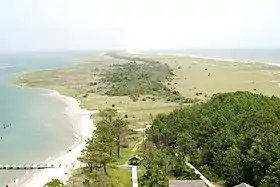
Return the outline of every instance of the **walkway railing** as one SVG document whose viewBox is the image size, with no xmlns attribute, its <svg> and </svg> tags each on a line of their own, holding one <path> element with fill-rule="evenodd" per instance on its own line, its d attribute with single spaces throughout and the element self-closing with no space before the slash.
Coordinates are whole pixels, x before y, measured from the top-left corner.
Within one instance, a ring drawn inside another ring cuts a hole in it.
<svg viewBox="0 0 280 187">
<path fill-rule="evenodd" d="M 194 169 L 195 173 L 199 175 L 200 177 L 205 183 L 208 187 L 215 187 L 211 182 L 198 171 L 193 165 L 188 162 L 186 162 L 186 165 L 191 168 Z"/>
<path fill-rule="evenodd" d="M 63 165 L 61 164 L 44 164 L 46 165 L 38 164 L 29 164 L 24 165 L 10 164 L 0 164 L 0 170 L 28 170 L 45 169 L 52 169 L 65 168 L 69 168 L 84 167 L 87 165 L 82 163 L 80 164 L 76 164 L 72 163 L 70 164 Z"/>
</svg>

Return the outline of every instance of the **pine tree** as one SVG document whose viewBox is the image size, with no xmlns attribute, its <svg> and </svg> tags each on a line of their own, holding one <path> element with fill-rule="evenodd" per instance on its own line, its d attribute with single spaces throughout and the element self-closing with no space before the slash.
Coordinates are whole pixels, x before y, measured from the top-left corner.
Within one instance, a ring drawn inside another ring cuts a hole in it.
<svg viewBox="0 0 280 187">
<path fill-rule="evenodd" d="M 120 156 L 120 150 L 122 142 L 124 142 L 126 135 L 126 134 L 128 131 L 128 127 L 127 127 L 129 123 L 129 122 L 120 118 L 119 118 L 113 121 L 113 128 L 114 128 L 113 132 L 116 139 L 117 155 L 118 159 Z"/>
</svg>

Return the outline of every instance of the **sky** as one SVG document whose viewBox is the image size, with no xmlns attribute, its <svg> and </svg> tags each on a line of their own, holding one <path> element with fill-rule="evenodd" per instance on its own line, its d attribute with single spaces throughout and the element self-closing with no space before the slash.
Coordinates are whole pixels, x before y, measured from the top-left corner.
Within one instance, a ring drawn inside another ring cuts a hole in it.
<svg viewBox="0 0 280 187">
<path fill-rule="evenodd" d="M 45 51 L 68 50 L 92 50 L 115 49 L 139 50 L 150 49 L 175 49 L 198 48 L 255 48 L 280 47 L 280 0 L 274 0 L 0 0 L 0 51 Z"/>
</svg>

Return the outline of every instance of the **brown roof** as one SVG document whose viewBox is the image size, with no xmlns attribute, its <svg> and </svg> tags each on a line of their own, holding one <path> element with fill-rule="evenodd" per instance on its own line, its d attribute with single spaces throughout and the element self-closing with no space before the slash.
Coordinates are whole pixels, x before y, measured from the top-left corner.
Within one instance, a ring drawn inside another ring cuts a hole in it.
<svg viewBox="0 0 280 187">
<path fill-rule="evenodd" d="M 250 185 L 245 183 L 240 183 L 242 184 L 239 184 L 233 187 L 254 187 Z"/>
<path fill-rule="evenodd" d="M 169 187 L 206 187 L 205 183 L 203 182 L 205 181 L 199 180 L 170 180 L 169 183 Z"/>
</svg>

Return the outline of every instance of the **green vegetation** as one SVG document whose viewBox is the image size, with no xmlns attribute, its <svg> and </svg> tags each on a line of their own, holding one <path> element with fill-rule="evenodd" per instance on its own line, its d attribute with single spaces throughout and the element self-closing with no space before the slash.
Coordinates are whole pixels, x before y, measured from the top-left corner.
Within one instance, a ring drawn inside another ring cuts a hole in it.
<svg viewBox="0 0 280 187">
<path fill-rule="evenodd" d="M 110 176 L 110 172 L 114 177 L 116 175 L 114 167 L 119 167 L 113 163 L 117 163 L 121 158 L 121 150 L 123 147 L 127 147 L 128 141 L 127 135 L 129 131 L 128 126 L 128 121 L 118 117 L 116 109 L 109 108 L 101 111 L 100 115 L 103 119 L 96 124 L 97 129 L 93 132 L 95 136 L 88 140 L 86 148 L 82 152 L 82 156 L 78 159 L 89 166 L 85 169 L 89 177 L 83 181 L 94 186 L 100 187 L 105 186 L 119 186 L 115 178 Z M 123 176 L 117 176 L 117 178 L 121 177 Z M 110 170 L 111 172 L 107 171 Z"/>
<path fill-rule="evenodd" d="M 135 102 L 139 100 L 146 101 L 154 101 L 162 99 L 169 102 L 184 103 L 194 103 L 200 100 L 197 98 L 186 98 L 179 93 L 170 83 L 174 77 L 173 71 L 168 64 L 164 64 L 159 61 L 146 58 L 130 57 L 114 54 L 107 54 L 114 59 L 107 60 L 101 59 L 98 58 L 91 63 L 86 63 L 70 68 L 54 70 L 43 70 L 30 73 L 23 76 L 14 82 L 16 85 L 32 87 L 39 87 L 58 90 L 60 93 L 83 100 L 94 94 L 110 96 L 128 96 L 131 100 Z"/>
<path fill-rule="evenodd" d="M 216 94 L 206 103 L 197 104 L 190 107 L 178 109 L 167 115 L 163 114 L 157 116 L 152 123 L 152 127 L 148 133 L 148 138 L 141 153 L 145 156 L 145 165 L 146 171 L 141 180 L 145 186 L 164 186 L 168 178 L 176 177 L 185 179 L 191 176 L 185 174 L 185 166 L 184 161 L 188 161 L 197 167 L 204 175 L 212 180 L 224 180 L 226 186 L 232 186 L 244 182 L 256 186 L 266 187 L 269 186 L 278 186 L 280 179 L 279 174 L 280 164 L 280 99 L 274 96 L 270 97 L 264 95 L 238 91 L 233 93 Z M 173 165 L 178 166 L 172 168 Z"/>
<path fill-rule="evenodd" d="M 157 60 L 155 60 L 151 58 L 144 58 L 131 55 L 133 56 L 126 56 L 115 53 L 111 52 L 113 53 L 107 53 L 106 55 L 111 57 L 115 59 L 120 59 L 128 61 L 132 61 L 137 62 L 137 61 L 142 62 L 155 63 L 159 63 L 159 61 Z"/>
<path fill-rule="evenodd" d="M 105 77 L 101 79 L 101 82 L 105 83 L 104 90 L 108 90 L 104 94 L 111 96 L 129 96 L 133 101 L 137 101 L 140 95 L 152 95 L 152 97 L 143 98 L 142 100 L 150 99 L 154 101 L 157 98 L 167 98 L 167 101 L 176 102 L 193 102 L 192 99 L 185 99 L 178 91 L 174 90 L 173 91 L 165 85 L 165 82 L 169 80 L 174 74 L 170 68 L 167 64 L 163 64 L 159 62 L 152 62 L 138 63 L 134 61 L 128 63 L 115 65 L 103 75 Z"/>
<path fill-rule="evenodd" d="M 74 170 L 69 180 L 65 185 L 58 183 L 58 180 L 56 179 L 46 184 L 46 187 L 54 187 L 59 184 L 62 187 L 74 187 L 78 186 L 89 187 L 124 187 L 132 185 L 131 174 L 131 168 L 126 165 L 129 159 L 135 152 L 132 150 L 138 141 L 143 138 L 142 133 L 133 132 L 128 126 L 129 122 L 120 117 L 120 116 L 114 108 L 108 108 L 101 111 L 99 115 L 101 119 L 96 123 L 96 130 L 94 130 L 92 138 L 87 140 L 87 144 L 85 148 L 82 152 L 82 156 L 77 158 L 82 162 L 87 164 L 87 167 Z"/>
<path fill-rule="evenodd" d="M 106 93 L 109 95 L 119 96 L 126 95 L 137 95 L 142 94 L 144 95 L 156 93 L 159 91 L 166 91 L 167 88 L 161 82 L 171 77 L 172 73 L 170 69 L 167 65 L 163 65 L 160 63 L 142 63 L 130 62 L 123 64 L 115 65 L 112 69 L 107 71 L 103 80 L 105 83 L 109 84 L 109 89 Z"/>
<path fill-rule="evenodd" d="M 173 150 L 169 148 L 164 149 L 157 147 L 151 142 L 145 141 L 142 155 L 144 159 L 142 163 L 145 169 L 145 173 L 143 175 L 139 180 L 140 186 L 147 187 L 164 187 L 168 186 L 169 180 L 170 179 L 188 180 L 193 179 L 199 179 L 199 176 L 195 174 L 193 170 L 187 167 L 185 163 L 185 158 L 181 155 L 176 154 L 176 149 Z"/>
<path fill-rule="evenodd" d="M 115 118 L 117 114 L 116 110 L 112 109 L 106 109 L 101 112 L 103 119 L 96 124 L 97 129 L 93 132 L 95 136 L 87 141 L 87 147 L 83 150 L 82 154 L 83 156 L 79 159 L 83 162 L 87 163 L 91 173 L 96 165 L 99 169 L 101 166 L 104 170 L 104 174 L 108 176 L 107 169 L 107 165 L 113 162 L 116 158 L 120 158 L 120 150 L 122 146 L 126 140 L 126 135 L 128 131 L 127 127 L 129 122 L 119 118 Z"/>
<path fill-rule="evenodd" d="M 44 187 L 63 187 L 64 184 L 59 180 L 58 179 L 54 179 L 44 185 Z"/>
</svg>

